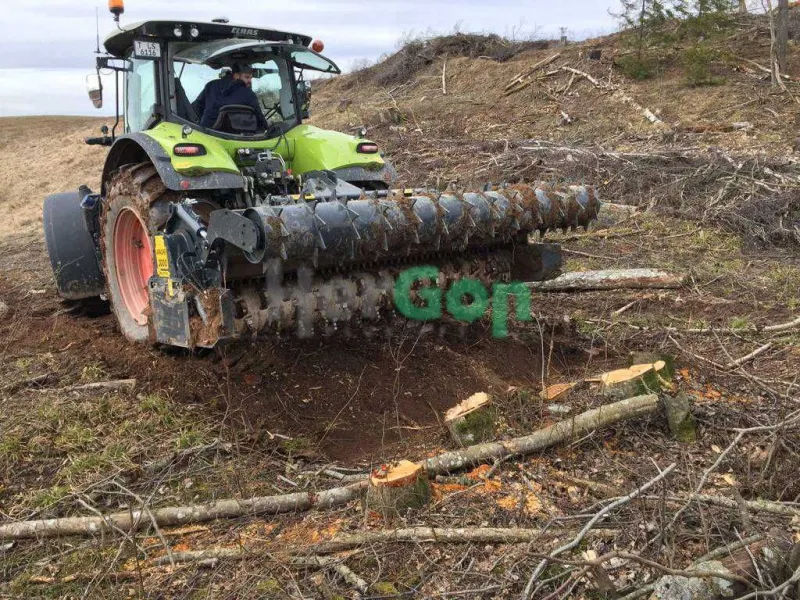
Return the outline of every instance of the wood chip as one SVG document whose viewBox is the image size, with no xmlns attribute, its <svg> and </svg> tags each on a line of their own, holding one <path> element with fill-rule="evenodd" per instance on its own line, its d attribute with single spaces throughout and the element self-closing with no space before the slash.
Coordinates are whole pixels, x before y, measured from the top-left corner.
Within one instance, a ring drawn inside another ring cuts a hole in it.
<svg viewBox="0 0 800 600">
<path fill-rule="evenodd" d="M 546 401 L 550 401 L 555 400 L 564 395 L 578 385 L 578 382 L 570 382 L 568 383 L 560 383 L 549 386 L 540 392 L 540 397 Z"/>
</svg>

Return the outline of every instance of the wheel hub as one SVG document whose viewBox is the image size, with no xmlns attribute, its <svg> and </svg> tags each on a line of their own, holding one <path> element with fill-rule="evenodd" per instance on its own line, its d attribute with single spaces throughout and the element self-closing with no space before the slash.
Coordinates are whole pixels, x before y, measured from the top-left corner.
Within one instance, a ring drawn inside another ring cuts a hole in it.
<svg viewBox="0 0 800 600">
<path fill-rule="evenodd" d="M 152 247 L 145 225 L 137 213 L 129 208 L 124 208 L 118 215 L 114 228 L 113 242 L 116 276 L 119 289 L 126 309 L 134 321 L 140 325 L 147 325 L 147 316 L 145 312 L 149 305 L 148 282 L 154 272 Z"/>
</svg>

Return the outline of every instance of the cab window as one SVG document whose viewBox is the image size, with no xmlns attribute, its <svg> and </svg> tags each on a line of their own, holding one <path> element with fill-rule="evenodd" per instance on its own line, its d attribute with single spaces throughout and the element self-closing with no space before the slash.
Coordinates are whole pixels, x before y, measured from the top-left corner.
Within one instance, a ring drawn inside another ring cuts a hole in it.
<svg viewBox="0 0 800 600">
<path fill-rule="evenodd" d="M 153 114 L 156 103 L 156 61 L 131 59 L 132 69 L 126 73 L 125 107 L 124 112 L 125 128 L 127 132 L 134 132 L 143 130 Z"/>
<path fill-rule="evenodd" d="M 271 59 L 251 64 L 254 71 L 251 88 L 257 97 L 263 113 L 269 123 L 293 123 L 297 120 L 292 87 L 290 68 L 284 59 Z M 173 65 L 177 85 L 181 88 L 187 100 L 198 108 L 197 101 L 203 90 L 209 83 L 232 76 L 229 69 L 216 69 L 204 64 L 197 64 L 175 61 Z M 202 119 L 203 114 L 196 114 L 198 120 Z"/>
</svg>

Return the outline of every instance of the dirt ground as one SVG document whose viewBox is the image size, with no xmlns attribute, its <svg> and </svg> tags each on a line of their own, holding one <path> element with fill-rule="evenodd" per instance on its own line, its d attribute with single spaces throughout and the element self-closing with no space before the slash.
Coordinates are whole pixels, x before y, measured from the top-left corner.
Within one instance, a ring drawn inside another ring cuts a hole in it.
<svg viewBox="0 0 800 600">
<path fill-rule="evenodd" d="M 538 395 L 545 385 L 573 381 L 631 363 L 633 353 L 654 353 L 670 360 L 670 395 L 683 391 L 691 395 L 700 433 L 696 444 L 677 443 L 660 413 L 588 435 L 581 440 L 527 457 L 435 480 L 431 505 L 400 520 L 395 526 L 552 528 L 556 537 L 544 545 L 373 543 L 336 556 L 369 583 L 369 598 L 430 597 L 517 598 L 541 553 L 572 538 L 576 516 L 594 513 L 607 498 L 631 491 L 673 462 L 678 466 L 662 493 L 688 494 L 742 427 L 777 424 L 797 411 L 798 329 L 767 332 L 762 328 L 798 318 L 800 265 L 795 247 L 760 247 L 715 225 L 658 210 L 607 210 L 592 231 L 552 234 L 567 250 L 567 269 L 656 267 L 688 276 L 682 289 L 534 295 L 534 321 L 512 325 L 509 339 L 493 340 L 487 322 L 465 329 L 449 323 L 426 331 L 394 323 L 393 333 L 368 339 L 345 334 L 304 342 L 288 337 L 239 342 L 215 352 L 192 353 L 129 345 L 106 310 L 76 311 L 56 296 L 41 234 L 41 202 L 44 194 L 96 183 L 105 151 L 80 143 L 104 122 L 93 118 L 0 118 L 0 263 L 0 394 L 0 522 L 128 509 L 144 500 L 153 507 L 323 489 L 341 484 L 324 472 L 363 473 L 395 458 L 422 459 L 452 447 L 441 419 L 445 410 L 478 390 L 491 393 L 500 411 L 500 439 L 511 439 L 558 420 Z M 342 534 L 384 531 L 388 525 L 355 502 L 332 511 L 261 516 L 105 538 L 16 541 L 0 548 L 0 593 L 5 597 L 333 598 L 354 597 L 350 585 L 333 571 L 293 566 L 286 556 Z M 441 61 L 399 89 L 378 88 L 353 76 L 328 83 L 315 96 L 315 122 L 344 130 L 364 122 L 406 176 L 424 171 L 430 183 L 492 178 L 493 153 L 461 149 L 452 139 L 505 141 L 541 138 L 565 144 L 591 141 L 624 151 L 667 140 L 639 115 L 602 107 L 586 82 L 577 83 L 563 108 L 579 118 L 574 128 L 558 127 L 558 111 L 539 101 L 546 91 L 538 84 L 504 99 L 496 91 L 551 51 L 531 50 L 505 63 L 457 57 L 448 60 L 448 95 L 441 94 Z M 700 555 L 756 531 L 777 527 L 800 539 L 800 518 L 694 504 L 660 544 L 648 544 L 679 507 L 640 499 L 611 516 L 602 526 L 617 531 L 586 540 L 574 558 L 627 549 L 674 569 L 684 569 Z M 686 88 L 675 76 L 625 88 L 669 121 L 697 121 L 713 107 L 733 106 L 758 87 L 758 105 L 728 110 L 725 120 L 751 120 L 756 128 L 747 132 L 681 134 L 697 145 L 791 153 L 791 128 L 774 125 L 765 105 L 785 116 L 797 110 L 787 97 L 770 95 L 751 75 L 732 71 L 729 84 L 709 91 Z M 709 476 L 704 491 L 713 495 L 780 502 L 796 509 L 800 496 L 795 464 L 800 452 L 796 426 L 783 432 L 767 431 L 745 436 Z M 540 597 L 604 598 L 592 576 L 570 580 L 574 565 L 552 565 Z M 244 548 L 246 557 L 213 564 L 155 565 L 170 552 L 216 548 Z M 624 560 L 608 570 L 621 595 L 653 582 L 659 571 Z M 557 400 L 575 414 L 606 402 L 589 388 Z M 131 391 L 68 391 L 68 386 L 135 377 Z M 61 146 L 45 173 L 28 171 L 54 134 Z M 723 366 L 767 343 L 771 346 L 738 369 Z M 396 105 L 404 116 L 402 123 L 381 123 L 381 112 Z M 585 46 L 569 48 L 570 65 Z M 594 44 L 612 50 L 613 38 Z M 598 182 L 603 191 L 614 189 L 611 181 Z M 691 333 L 712 326 L 718 333 Z"/>
</svg>

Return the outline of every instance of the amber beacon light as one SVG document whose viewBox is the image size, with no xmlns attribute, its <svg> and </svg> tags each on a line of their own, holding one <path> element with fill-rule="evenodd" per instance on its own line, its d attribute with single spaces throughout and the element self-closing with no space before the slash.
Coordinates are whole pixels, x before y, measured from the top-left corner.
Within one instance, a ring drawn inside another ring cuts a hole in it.
<svg viewBox="0 0 800 600">
<path fill-rule="evenodd" d="M 120 16 L 124 13 L 124 0 L 109 0 L 108 4 L 109 10 L 114 16 L 115 21 L 119 21 Z"/>
</svg>

